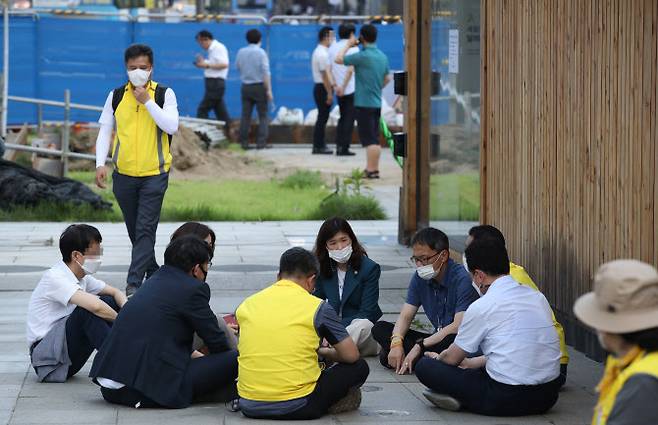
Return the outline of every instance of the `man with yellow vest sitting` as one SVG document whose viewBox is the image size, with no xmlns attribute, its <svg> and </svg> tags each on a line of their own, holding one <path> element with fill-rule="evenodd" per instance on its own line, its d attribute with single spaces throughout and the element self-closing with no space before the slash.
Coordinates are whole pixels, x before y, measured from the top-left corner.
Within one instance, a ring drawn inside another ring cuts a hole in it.
<svg viewBox="0 0 658 425">
<path fill-rule="evenodd" d="M 172 136 L 178 129 L 178 112 L 176 98 L 173 90 L 157 83 L 151 79 L 153 70 L 153 53 L 150 47 L 136 43 L 126 49 L 124 56 L 129 82 L 111 91 L 107 98 L 99 122 L 101 126 L 96 143 L 96 184 L 101 188 L 105 188 L 107 172 L 105 164 L 109 150 L 113 130 L 116 124 L 116 133 L 112 145 L 111 156 L 114 167 L 113 178 L 113 191 L 121 209 L 132 245 L 132 257 L 127 279 L 126 293 L 130 296 L 141 286 L 143 280 L 159 269 L 154 252 L 155 237 L 164 195 L 168 185 L 168 179 L 172 158 L 170 147 Z"/>
<path fill-rule="evenodd" d="M 237 309 L 236 316 L 240 327 L 238 384 L 239 407 L 246 417 L 290 420 L 319 418 L 328 412 L 335 413 L 359 408 L 361 398 L 360 387 L 366 380 L 369 370 L 366 362 L 359 358 L 359 351 L 332 307 L 326 302 L 312 295 L 319 266 L 315 256 L 304 248 L 294 247 L 281 255 L 278 282 L 246 299 Z M 318 361 L 318 355 L 337 363 L 322 371 Z M 326 340 L 332 347 L 319 347 L 322 339 Z"/>
<path fill-rule="evenodd" d="M 506 247 L 506 241 L 501 231 L 492 225 L 480 225 L 470 228 L 465 245 L 467 247 L 475 240 L 489 240 L 500 244 Z M 561 387 L 566 382 L 567 370 L 569 360 L 569 356 L 566 344 L 564 330 L 561 324 L 557 321 L 552 311 L 552 320 L 560 341 L 560 349 L 561 353 L 560 364 L 560 371 Z M 540 292 L 541 292 L 522 266 L 510 262 L 510 270 L 509 274 L 516 282 Z M 462 262 L 466 266 L 465 255 Z M 476 291 L 482 296 L 477 286 Z"/>
<path fill-rule="evenodd" d="M 658 271 L 651 265 L 635 260 L 617 260 L 601 265 L 594 278 L 594 291 L 581 296 L 574 305 L 574 313 L 582 322 L 596 330 L 602 347 L 610 353 L 606 365 L 604 375 L 597 389 L 600 394 L 591 425 L 652 425 L 658 422 Z"/>
</svg>

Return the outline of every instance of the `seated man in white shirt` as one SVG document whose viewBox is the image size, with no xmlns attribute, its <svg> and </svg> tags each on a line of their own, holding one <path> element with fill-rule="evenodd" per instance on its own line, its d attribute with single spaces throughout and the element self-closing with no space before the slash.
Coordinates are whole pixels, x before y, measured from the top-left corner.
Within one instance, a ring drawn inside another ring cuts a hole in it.
<svg viewBox="0 0 658 425">
<path fill-rule="evenodd" d="M 509 276 L 509 259 L 505 246 L 490 240 L 475 240 L 467 248 L 465 254 L 469 272 L 473 280 L 484 295 L 469 306 L 465 313 L 454 343 L 441 353 L 429 353 L 416 364 L 416 377 L 432 390 L 423 393 L 427 399 L 439 407 L 449 410 L 458 410 L 462 407 L 474 413 L 495 416 L 519 416 L 545 413 L 557 402 L 560 385 L 560 348 L 558 336 L 553 324 L 551 310 L 546 298 L 539 292 L 518 283 Z M 466 357 L 479 351 L 483 352 L 482 356 L 471 358 Z"/>
<path fill-rule="evenodd" d="M 68 227 L 61 235 L 59 245 L 63 259 L 45 273 L 32 293 L 29 304 L 27 322 L 27 336 L 32 364 L 40 382 L 63 382 L 78 372 L 89 358 L 93 351 L 102 345 L 119 310 L 127 300 L 126 296 L 120 291 L 91 276 L 100 267 L 102 252 L 100 232 L 94 227 L 83 224 L 75 224 Z"/>
</svg>

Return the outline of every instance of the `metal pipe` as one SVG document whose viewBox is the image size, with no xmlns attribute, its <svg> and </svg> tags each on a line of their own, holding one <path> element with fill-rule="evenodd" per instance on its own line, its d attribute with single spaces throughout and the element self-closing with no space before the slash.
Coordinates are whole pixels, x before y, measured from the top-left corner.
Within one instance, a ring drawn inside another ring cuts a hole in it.
<svg viewBox="0 0 658 425">
<path fill-rule="evenodd" d="M 65 104 L 64 111 L 64 124 L 62 138 L 62 154 L 61 159 L 63 172 L 63 176 L 67 177 L 68 171 L 68 160 L 70 140 L 70 90 L 66 89 L 64 93 Z"/>
<path fill-rule="evenodd" d="M 63 153 L 62 150 L 49 149 L 45 148 L 41 148 L 30 146 L 21 145 L 10 143 L 5 144 L 6 149 L 41 154 L 61 157 Z M 95 155 L 73 152 L 69 152 L 67 157 L 78 159 L 82 159 L 95 161 L 96 159 Z M 112 160 L 108 157 L 105 161 L 109 162 Z"/>
<path fill-rule="evenodd" d="M 206 119 L 197 118 L 193 117 L 183 116 L 184 117 L 179 117 L 179 121 L 185 122 L 196 123 L 206 124 L 219 126 L 223 126 L 227 123 L 223 122 L 225 121 Z"/>
<path fill-rule="evenodd" d="M 8 87 L 9 81 L 8 77 L 9 73 L 9 15 L 8 0 L 4 2 L 3 13 L 3 69 L 2 106 L 1 127 L 0 131 L 3 138 L 6 138 L 7 134 L 7 127 Z"/>
<path fill-rule="evenodd" d="M 39 136 L 42 132 L 43 128 L 43 105 L 38 103 L 37 108 L 37 126 Z"/>
</svg>

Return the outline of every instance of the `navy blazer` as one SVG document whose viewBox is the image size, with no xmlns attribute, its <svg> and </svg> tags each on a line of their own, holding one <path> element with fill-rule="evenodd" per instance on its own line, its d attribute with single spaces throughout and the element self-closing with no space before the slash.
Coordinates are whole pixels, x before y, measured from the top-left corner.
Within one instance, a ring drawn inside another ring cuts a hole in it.
<svg viewBox="0 0 658 425">
<path fill-rule="evenodd" d="M 211 353 L 223 352 L 230 349 L 225 335 L 218 325 L 216 317 L 209 305 L 210 287 L 177 268 L 165 265 L 150 277 L 120 311 L 103 345 L 96 355 L 89 376 L 95 379 L 99 377 L 114 380 L 138 391 L 148 398 L 165 407 L 180 408 L 191 404 L 193 393 L 190 379 L 185 379 L 190 360 L 194 331 L 202 338 Z"/>
<path fill-rule="evenodd" d="M 379 281 L 381 270 L 379 265 L 367 257 L 363 256 L 360 269 L 356 271 L 349 266 L 346 273 L 342 300 L 339 295 L 337 271 L 333 271 L 332 275 L 328 278 L 320 274 L 316 281 L 314 295 L 322 299 L 326 299 L 335 310 L 341 319 L 344 326 L 348 326 L 354 319 L 359 318 L 367 319 L 374 323 L 383 315 L 378 303 L 379 293 Z"/>
</svg>

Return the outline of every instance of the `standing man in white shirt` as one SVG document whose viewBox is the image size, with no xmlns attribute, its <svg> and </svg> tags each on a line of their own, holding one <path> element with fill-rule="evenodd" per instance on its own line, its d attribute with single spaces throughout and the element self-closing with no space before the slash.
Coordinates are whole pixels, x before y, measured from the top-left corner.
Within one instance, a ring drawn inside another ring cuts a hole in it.
<svg viewBox="0 0 658 425">
<path fill-rule="evenodd" d="M 462 407 L 474 413 L 492 416 L 519 416 L 541 414 L 549 410 L 557 401 L 561 384 L 560 373 L 560 345 L 558 335 L 553 325 L 552 314 L 548 301 L 540 292 L 516 282 L 509 274 L 509 259 L 505 246 L 492 240 L 475 240 L 466 249 L 465 254 L 468 269 L 473 281 L 484 295 L 469 306 L 465 313 L 454 343 L 441 353 L 429 353 L 416 364 L 416 377 L 432 390 L 424 392 L 425 397 L 440 408 L 457 411 Z M 484 354 L 478 357 L 466 358 L 479 351 Z"/>
<path fill-rule="evenodd" d="M 96 184 L 101 188 L 105 188 L 107 175 L 105 164 L 111 144 L 113 131 L 116 126 L 111 156 L 114 167 L 112 177 L 114 195 L 121 209 L 132 246 L 132 257 L 126 281 L 126 295 L 131 296 L 141 285 L 143 280 L 158 270 L 154 249 L 156 234 L 172 161 L 170 146 L 173 134 L 177 132 L 179 117 L 176 98 L 173 90 L 153 80 L 153 51 L 148 45 L 134 44 L 127 48 L 124 55 L 128 81 L 108 94 L 99 122 L 101 126 L 96 143 Z"/>
<path fill-rule="evenodd" d="M 312 154 L 332 154 L 333 152 L 327 148 L 325 140 L 325 130 L 333 100 L 333 89 L 334 85 L 329 58 L 329 46 L 335 41 L 335 35 L 332 28 L 328 26 L 323 26 L 318 33 L 318 44 L 313 53 L 311 62 L 312 68 L 312 73 L 314 84 L 313 95 L 318 111 L 317 119 L 314 127 L 313 138 L 313 145 Z"/>
<path fill-rule="evenodd" d="M 101 264 L 102 249 L 101 244 L 102 238 L 97 228 L 84 224 L 73 225 L 68 227 L 60 236 L 59 245 L 62 259 L 44 274 L 32 294 L 29 302 L 27 320 L 27 339 L 32 364 L 40 382 L 64 382 L 79 371 L 95 349 L 100 348 L 109 332 L 112 323 L 117 316 L 117 312 L 125 303 L 127 298 L 121 291 L 91 276 L 98 270 Z"/>
<path fill-rule="evenodd" d="M 336 43 L 329 46 L 329 56 L 331 67 L 331 71 L 334 83 L 334 87 L 340 111 L 340 116 L 337 127 L 336 134 L 336 155 L 341 156 L 352 156 L 356 154 L 349 150 L 351 142 L 355 118 L 354 93 L 355 91 L 354 70 L 353 66 L 347 66 L 335 63 L 335 58 L 355 32 L 355 25 L 348 23 L 339 25 L 338 32 L 340 40 Z M 347 50 L 345 57 L 359 52 L 358 47 L 352 47 Z"/>
<path fill-rule="evenodd" d="M 208 52 L 208 58 L 204 59 L 200 54 L 196 56 L 195 66 L 204 70 L 204 76 L 205 92 L 204 97 L 198 107 L 197 112 L 197 117 L 207 119 L 209 110 L 213 110 L 217 119 L 225 122 L 227 133 L 227 137 L 230 121 L 230 117 L 224 100 L 226 81 L 228 75 L 229 63 L 229 56 L 228 51 L 224 44 L 214 39 L 212 34 L 206 30 L 202 30 L 196 36 L 196 41 L 202 48 Z"/>
</svg>

